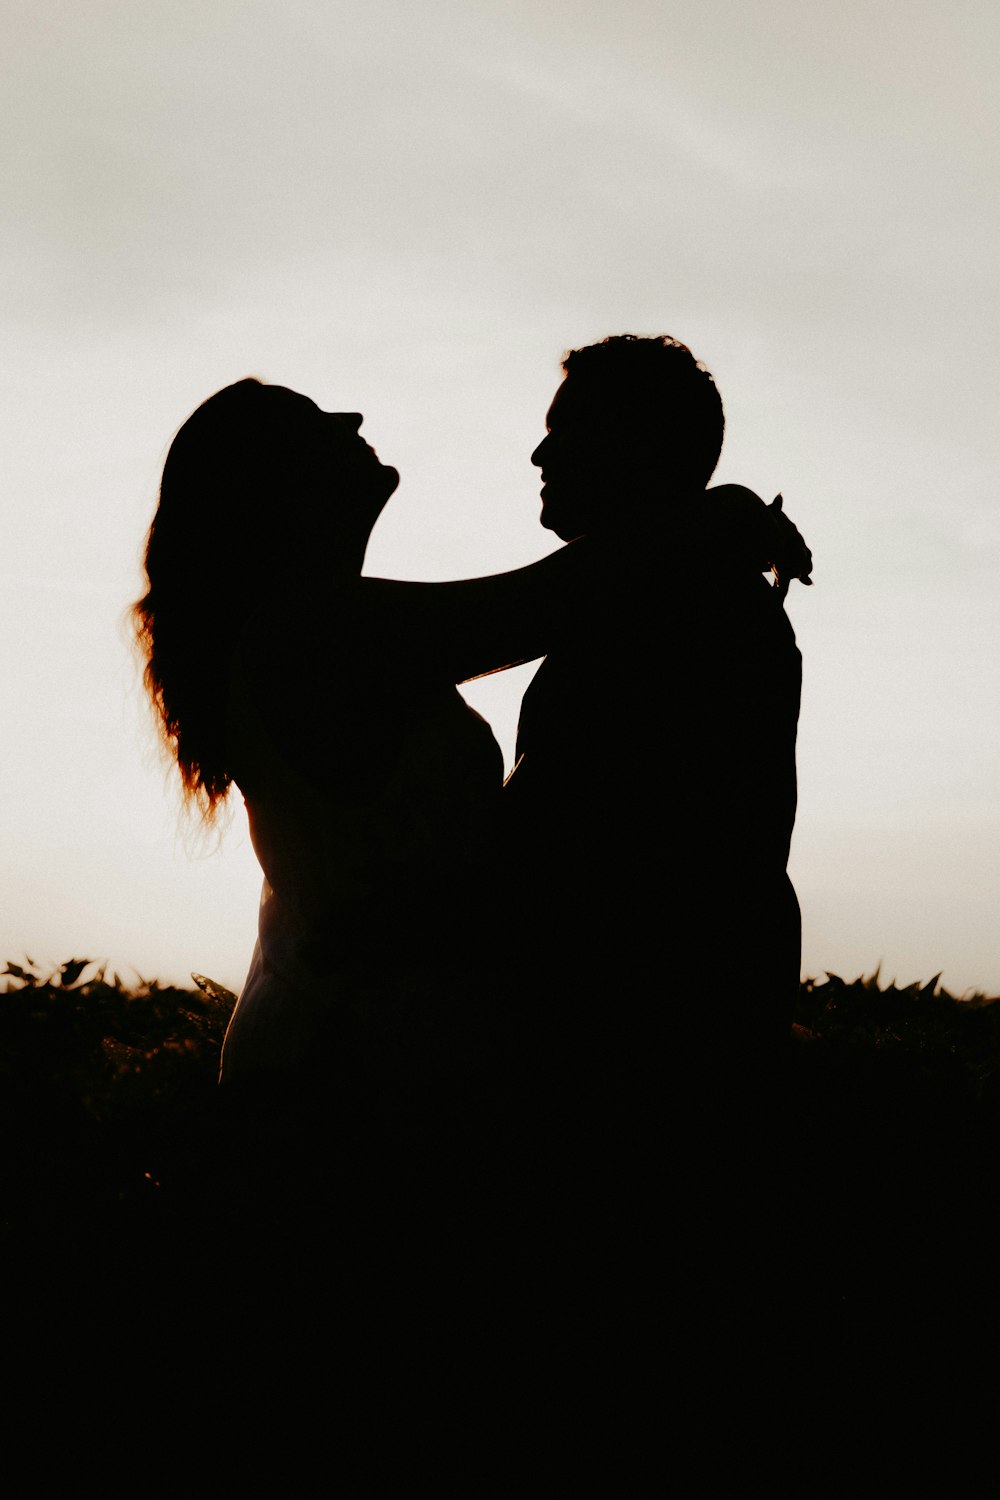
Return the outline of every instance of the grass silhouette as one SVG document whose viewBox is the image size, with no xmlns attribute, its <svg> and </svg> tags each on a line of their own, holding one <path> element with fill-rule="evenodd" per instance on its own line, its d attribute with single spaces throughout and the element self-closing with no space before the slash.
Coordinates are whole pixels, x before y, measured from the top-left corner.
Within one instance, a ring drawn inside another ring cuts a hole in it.
<svg viewBox="0 0 1000 1500">
<path fill-rule="evenodd" d="M 372 1347 L 371 1320 L 343 1331 L 340 1291 L 357 1269 L 346 1252 L 330 1278 L 331 1306 L 319 1315 L 312 1295 L 267 1314 L 251 1277 L 242 1288 L 249 1312 L 233 1314 L 232 1268 L 244 1238 L 219 1236 L 232 1143 L 219 1133 L 217 1077 L 221 1044 L 235 996 L 201 975 L 189 989 L 124 977 L 97 960 L 73 959 L 58 966 L 8 962 L 0 1005 L 0 1115 L 6 1144 L 0 1181 L 8 1285 L 17 1288 L 7 1326 L 49 1373 L 85 1351 L 121 1410 L 165 1411 L 198 1368 L 211 1369 L 221 1401 L 262 1358 L 283 1362 L 291 1323 L 298 1329 L 306 1312 L 325 1351 L 329 1327 L 358 1360 Z M 780 1359 L 792 1371 L 799 1418 L 819 1416 L 833 1432 L 868 1404 L 884 1410 L 888 1391 L 947 1388 L 966 1403 L 993 1399 L 981 1356 L 1000 1336 L 1000 1298 L 995 1289 L 997 1162 L 1000 1158 L 1000 1003 L 980 993 L 957 999 L 933 981 L 900 989 L 876 974 L 849 982 L 833 974 L 802 982 L 798 998 L 781 1135 L 783 1195 L 790 1209 L 777 1237 L 742 1223 L 733 1244 L 775 1244 L 790 1349 Z M 413 1334 L 409 1367 L 394 1355 L 404 1396 L 376 1408 L 396 1422 L 421 1382 L 431 1393 L 423 1352 L 437 1340 L 465 1350 L 465 1333 L 442 1328 L 433 1306 Z M 392 1341 L 413 1287 L 426 1282 L 426 1266 L 404 1287 L 391 1255 L 367 1280 L 368 1307 L 395 1286 L 392 1337 L 381 1327 L 381 1348 Z M 221 1364 L 217 1344 L 218 1307 L 228 1304 L 231 1325 L 252 1328 L 253 1341 Z M 506 1392 L 537 1363 L 537 1350 L 526 1364 L 518 1353 L 499 1363 Z M 754 1370 L 773 1335 L 772 1319 L 750 1337 Z M 327 1242 L 317 1249 L 310 1288 L 326 1283 Z M 391 1445 L 365 1436 L 364 1464 L 382 1442 L 387 1464 L 399 1461 Z M 98 1392 L 87 1399 L 102 1422 L 112 1398 Z M 360 1239 L 366 1257 L 388 1238 L 380 1230 Z M 425 1226 L 408 1217 L 407 1256 Z M 483 1303 L 471 1285 L 462 1293 L 474 1317 Z M 487 1495 L 475 1464 L 459 1476 Z M 489 1323 L 495 1345 L 508 1318 L 504 1309 Z M 713 1325 L 716 1344 L 728 1335 L 729 1311 Z M 294 1426 L 304 1390 L 298 1383 L 287 1421 Z M 714 1354 L 701 1389 L 713 1392 L 717 1358 Z M 600 1390 L 600 1360 L 595 1356 L 586 1378 Z M 365 1379 L 385 1388 L 385 1360 Z M 663 1285 L 685 1305 L 692 1289 L 672 1284 Z M 430 1393 L 416 1426 L 441 1404 Z M 368 1395 L 351 1409 L 369 1419 Z M 455 1385 L 443 1385 L 445 1402 L 456 1402 Z M 384 1221 L 391 1237 L 401 1226 L 390 1214 Z M 698 1397 L 707 1411 L 717 1395 Z M 686 1362 L 682 1389 L 694 1378 Z"/>
<path fill-rule="evenodd" d="M 222 1039 L 236 997 L 224 987 L 198 974 L 191 989 L 167 986 L 137 976 L 130 981 L 99 960 L 75 958 L 52 968 L 28 960 L 7 963 L 0 1001 L 0 1113 L 8 1142 L 18 1142 L 4 1164 L 4 1219 L 8 1227 L 34 1214 L 98 1216 L 113 1205 L 119 1215 L 171 1186 L 214 1104 Z M 972 1152 L 977 1136 L 984 1151 L 1000 1141 L 1000 1003 L 980 992 L 957 999 L 933 980 L 903 988 L 881 983 L 878 973 L 849 982 L 834 974 L 802 981 L 796 1009 L 791 1068 L 799 1133 L 832 1131 L 855 1141 L 859 1151 L 893 1143 L 932 1150 L 935 1137 Z"/>
</svg>

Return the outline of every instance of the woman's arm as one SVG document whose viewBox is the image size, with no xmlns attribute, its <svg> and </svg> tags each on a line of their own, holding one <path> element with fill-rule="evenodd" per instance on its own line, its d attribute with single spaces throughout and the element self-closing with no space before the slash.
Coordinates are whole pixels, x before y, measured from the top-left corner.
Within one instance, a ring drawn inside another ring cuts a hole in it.
<svg viewBox="0 0 1000 1500">
<path fill-rule="evenodd" d="M 627 529 L 574 540 L 542 560 L 508 573 L 451 582 L 425 583 L 360 577 L 351 585 L 351 651 L 368 662 L 426 673 L 457 683 L 546 655 L 566 635 L 578 638 L 581 627 L 596 610 L 606 619 L 633 606 L 640 590 L 665 595 L 673 569 L 693 560 L 698 571 L 710 577 L 713 567 L 768 569 L 782 559 L 781 578 L 792 573 L 784 553 L 795 554 L 794 576 L 807 576 L 812 561 L 796 528 L 781 513 L 779 504 L 769 507 L 751 491 L 740 486 L 723 486 L 703 493 L 682 504 L 670 504 L 630 515 Z M 803 555 L 789 544 L 793 538 Z"/>
<path fill-rule="evenodd" d="M 573 629 L 596 589 L 604 587 L 612 563 L 608 548 L 598 547 L 593 538 L 584 538 L 566 545 L 546 558 L 511 572 L 472 579 L 437 583 L 411 582 L 361 577 L 353 587 L 359 646 L 457 683 L 546 655 L 567 625 Z"/>
</svg>

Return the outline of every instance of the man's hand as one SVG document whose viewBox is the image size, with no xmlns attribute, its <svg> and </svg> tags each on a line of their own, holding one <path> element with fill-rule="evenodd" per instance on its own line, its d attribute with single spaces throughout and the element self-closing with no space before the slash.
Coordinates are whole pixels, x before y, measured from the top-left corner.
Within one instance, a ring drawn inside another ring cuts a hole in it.
<svg viewBox="0 0 1000 1500">
<path fill-rule="evenodd" d="M 812 554 L 794 523 L 783 513 L 783 498 L 780 492 L 765 510 L 768 529 L 768 558 L 775 577 L 775 585 L 781 599 L 785 597 L 790 582 L 794 577 L 808 587 L 812 584 L 811 574 L 813 566 Z"/>
</svg>

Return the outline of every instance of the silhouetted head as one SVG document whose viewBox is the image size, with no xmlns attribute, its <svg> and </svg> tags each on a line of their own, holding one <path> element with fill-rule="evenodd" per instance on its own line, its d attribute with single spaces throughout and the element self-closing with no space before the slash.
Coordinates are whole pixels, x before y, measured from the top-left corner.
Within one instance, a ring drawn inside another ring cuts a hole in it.
<svg viewBox="0 0 1000 1500">
<path fill-rule="evenodd" d="M 250 612 L 266 599 L 276 612 L 293 612 L 305 600 L 316 599 L 337 575 L 359 573 L 372 526 L 398 483 L 398 471 L 381 463 L 359 434 L 363 418 L 357 413 L 325 413 L 303 395 L 249 378 L 222 389 L 198 407 L 177 432 L 168 452 L 144 558 L 148 588 L 131 612 L 146 664 L 144 678 L 166 739 L 176 757 L 186 794 L 200 801 L 209 815 L 230 785 L 224 746 L 225 677 L 240 629 Z"/>
<path fill-rule="evenodd" d="M 628 526 L 638 508 L 687 497 L 705 489 L 718 461 L 724 432 L 723 404 L 711 375 L 684 344 L 668 336 L 640 337 L 626 333 L 568 353 L 563 362 L 565 377 L 547 414 L 547 434 L 530 459 L 542 472 L 542 524 L 566 541 L 590 532 Z"/>
<path fill-rule="evenodd" d="M 395 469 L 382 465 L 359 433 L 363 418 L 357 413 L 323 413 L 311 399 L 285 388 L 247 378 L 218 392 L 198 407 L 179 429 L 168 451 L 150 541 L 155 556 L 162 545 L 171 553 L 175 543 L 189 553 L 191 540 L 206 535 L 224 544 L 226 561 L 254 574 L 264 570 L 272 584 L 286 569 L 299 581 L 314 574 L 319 582 L 328 569 L 359 566 L 373 524 L 399 480 Z"/>
</svg>

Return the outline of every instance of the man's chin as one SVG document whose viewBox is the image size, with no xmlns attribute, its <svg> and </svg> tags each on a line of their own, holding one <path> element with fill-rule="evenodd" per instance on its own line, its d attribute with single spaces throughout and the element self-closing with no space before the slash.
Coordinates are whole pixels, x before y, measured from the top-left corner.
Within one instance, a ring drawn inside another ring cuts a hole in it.
<svg viewBox="0 0 1000 1500">
<path fill-rule="evenodd" d="M 395 492 L 400 482 L 400 477 L 399 472 L 395 467 L 388 465 L 380 465 L 383 471 L 384 479 L 383 488 L 387 499 Z"/>
<path fill-rule="evenodd" d="M 542 527 L 551 531 L 564 542 L 568 542 L 577 538 L 583 534 L 583 528 L 565 515 L 560 515 L 557 508 L 543 501 L 540 517 L 540 523 Z"/>
</svg>

